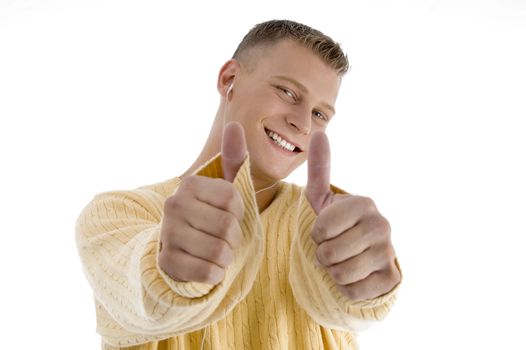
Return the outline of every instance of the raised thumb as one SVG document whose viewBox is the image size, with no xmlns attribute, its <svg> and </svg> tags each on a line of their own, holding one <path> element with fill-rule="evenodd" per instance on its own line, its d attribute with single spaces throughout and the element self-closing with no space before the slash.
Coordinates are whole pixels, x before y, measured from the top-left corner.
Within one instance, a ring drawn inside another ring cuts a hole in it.
<svg viewBox="0 0 526 350">
<path fill-rule="evenodd" d="M 224 126 L 222 140 L 221 152 L 223 176 L 225 180 L 232 182 L 245 159 L 247 152 L 246 142 L 243 128 L 239 122 L 229 122 Z"/>
<path fill-rule="evenodd" d="M 305 194 L 315 212 L 318 214 L 331 199 L 330 178 L 330 147 L 327 135 L 323 131 L 318 131 L 312 134 L 308 152 L 308 177 L 307 184 L 305 188 Z"/>
</svg>

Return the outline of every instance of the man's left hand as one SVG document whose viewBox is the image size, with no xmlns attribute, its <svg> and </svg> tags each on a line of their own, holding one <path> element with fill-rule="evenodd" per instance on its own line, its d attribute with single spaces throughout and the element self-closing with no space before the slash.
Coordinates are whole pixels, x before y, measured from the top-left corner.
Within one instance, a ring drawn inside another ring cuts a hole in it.
<svg viewBox="0 0 526 350">
<path fill-rule="evenodd" d="M 343 295 L 355 301 L 375 298 L 392 290 L 401 281 L 401 275 L 395 263 L 395 255 L 390 236 L 391 230 L 389 222 L 380 214 L 374 202 L 370 198 L 346 194 L 335 194 L 330 187 L 330 148 L 328 138 L 324 132 L 316 132 L 312 136 L 309 148 L 308 161 L 308 180 L 305 190 L 306 196 L 312 207 L 318 216 L 313 226 L 312 237 L 317 245 L 316 256 L 320 265 L 326 269 Z"/>
</svg>

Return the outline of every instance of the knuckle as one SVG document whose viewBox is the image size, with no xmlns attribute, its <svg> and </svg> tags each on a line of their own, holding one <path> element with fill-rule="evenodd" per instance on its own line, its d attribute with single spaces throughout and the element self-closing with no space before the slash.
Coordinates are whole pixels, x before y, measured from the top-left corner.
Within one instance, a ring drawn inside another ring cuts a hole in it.
<svg viewBox="0 0 526 350">
<path fill-rule="evenodd" d="M 233 253 L 231 249 L 229 248 L 225 250 L 222 255 L 222 264 L 225 268 L 231 264 L 233 260 Z"/>
<path fill-rule="evenodd" d="M 171 243 L 172 238 L 169 232 L 164 230 L 161 230 L 160 237 L 160 242 L 159 244 L 160 248 L 159 252 L 159 256 L 168 254 L 172 249 L 172 241 Z"/>
<path fill-rule="evenodd" d="M 169 254 L 166 248 L 164 247 L 163 246 L 161 250 L 159 253 L 158 258 L 158 262 L 160 267 L 167 272 L 170 272 L 166 269 L 171 266 L 173 266 L 172 265 L 169 260 Z"/>
<path fill-rule="evenodd" d="M 336 253 L 334 247 L 330 244 L 326 242 L 323 242 L 318 246 L 317 251 L 317 256 L 321 263 L 325 265 L 329 265 L 334 261 Z"/>
<path fill-rule="evenodd" d="M 161 251 L 165 251 L 169 249 L 170 248 L 172 244 L 173 236 L 171 228 L 165 223 L 167 222 L 163 222 L 160 233 L 161 249 Z"/>
<path fill-rule="evenodd" d="M 235 218 L 232 214 L 228 213 L 220 215 L 219 224 L 220 233 L 221 233 L 223 237 L 228 237 L 230 233 L 234 230 L 235 226 Z"/>
<path fill-rule="evenodd" d="M 240 228 L 238 229 L 232 230 L 225 239 L 226 239 L 233 249 L 239 247 L 241 243 L 242 237 L 242 233 Z"/>
<path fill-rule="evenodd" d="M 393 262 L 390 267 L 387 278 L 390 285 L 394 287 L 400 280 L 401 278 L 400 274 Z"/>
<path fill-rule="evenodd" d="M 367 212 L 371 212 L 376 211 L 376 206 L 374 201 L 369 197 L 360 197 L 361 202 L 363 207 L 364 207 Z"/>
<path fill-rule="evenodd" d="M 338 288 L 343 295 L 348 298 L 353 300 L 357 300 L 359 297 L 357 290 L 351 286 L 339 286 Z"/>
<path fill-rule="evenodd" d="M 371 228 L 375 233 L 375 235 L 379 235 L 382 239 L 386 240 L 389 239 L 391 231 L 391 227 L 389 221 L 383 217 L 379 215 L 375 216 L 371 223 Z"/>
<path fill-rule="evenodd" d="M 190 175 L 182 178 L 181 181 L 180 187 L 185 188 L 196 186 L 195 185 L 198 179 L 196 175 Z"/>
<path fill-rule="evenodd" d="M 167 198 L 164 205 L 164 213 L 166 214 L 170 212 L 176 208 L 179 207 L 180 203 L 180 196 L 176 195 L 173 195 Z"/>
<path fill-rule="evenodd" d="M 390 244 L 385 244 L 383 248 L 382 249 L 382 253 L 389 263 L 390 268 L 393 269 L 393 268 L 396 269 L 396 267 L 394 263 L 394 260 L 396 255 L 393 248 Z"/>
<path fill-rule="evenodd" d="M 231 262 L 232 258 L 232 253 L 230 248 L 226 242 L 222 241 L 221 241 L 214 245 L 214 246 L 212 250 L 212 254 L 211 259 L 215 262 L 219 264 L 221 266 L 225 267 Z"/>
<path fill-rule="evenodd" d="M 188 196 L 193 194 L 196 188 L 203 185 L 199 175 L 190 175 L 189 176 L 183 177 L 179 186 L 179 187 L 176 192 L 175 195 L 182 196 Z"/>
<path fill-rule="evenodd" d="M 340 267 L 336 265 L 328 268 L 328 271 L 333 278 L 336 284 L 340 285 L 344 285 L 346 283 L 345 278 L 345 273 Z"/>
<path fill-rule="evenodd" d="M 160 268 L 172 278 L 178 280 L 180 280 L 182 276 L 177 272 L 176 266 L 179 266 L 178 257 L 177 251 L 169 250 L 164 250 L 164 253 L 162 252 L 159 254 L 158 261 Z"/>
<path fill-rule="evenodd" d="M 327 239 L 329 235 L 328 233 L 328 229 L 326 224 L 323 220 L 318 217 L 318 218 L 315 223 L 312 233 L 313 238 L 319 242 L 321 242 Z"/>
<path fill-rule="evenodd" d="M 346 289 L 346 296 L 350 299 L 354 300 L 358 300 L 362 297 L 360 297 L 360 293 L 356 290 L 356 288 L 349 287 L 347 288 Z"/>
<path fill-rule="evenodd" d="M 222 268 L 215 266 L 211 263 L 207 263 L 204 268 L 200 269 L 197 277 L 199 282 L 214 284 L 218 282 L 222 279 L 224 275 L 224 271 Z"/>
</svg>

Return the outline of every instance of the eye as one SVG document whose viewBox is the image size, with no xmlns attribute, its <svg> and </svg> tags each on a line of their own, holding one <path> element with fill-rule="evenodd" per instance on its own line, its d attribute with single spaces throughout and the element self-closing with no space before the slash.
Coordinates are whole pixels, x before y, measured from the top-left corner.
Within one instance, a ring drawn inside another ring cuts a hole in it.
<svg viewBox="0 0 526 350">
<path fill-rule="evenodd" d="M 291 98 L 295 101 L 297 100 L 297 98 L 295 94 L 290 90 L 286 88 L 278 86 L 278 89 L 285 93 L 285 94 Z"/>
<path fill-rule="evenodd" d="M 328 121 L 328 118 L 321 112 L 315 110 L 313 113 L 318 118 L 323 120 Z"/>
</svg>

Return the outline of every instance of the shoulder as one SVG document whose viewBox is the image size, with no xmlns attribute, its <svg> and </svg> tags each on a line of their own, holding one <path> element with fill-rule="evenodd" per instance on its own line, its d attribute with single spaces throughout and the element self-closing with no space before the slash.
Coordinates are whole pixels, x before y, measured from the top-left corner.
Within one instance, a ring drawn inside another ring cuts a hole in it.
<svg viewBox="0 0 526 350">
<path fill-rule="evenodd" d="M 111 190 L 97 193 L 87 206 L 117 208 L 144 209 L 149 212 L 161 212 L 164 205 L 165 200 L 173 194 L 181 180 L 177 176 L 166 180 L 130 189 L 123 189 Z"/>
<path fill-rule="evenodd" d="M 142 186 L 135 189 L 135 191 L 146 192 L 152 192 L 162 197 L 166 198 L 171 196 L 179 185 L 182 180 L 178 177 L 174 177 L 169 179 L 151 184 Z"/>
</svg>

